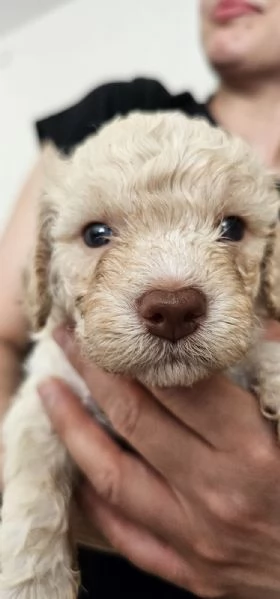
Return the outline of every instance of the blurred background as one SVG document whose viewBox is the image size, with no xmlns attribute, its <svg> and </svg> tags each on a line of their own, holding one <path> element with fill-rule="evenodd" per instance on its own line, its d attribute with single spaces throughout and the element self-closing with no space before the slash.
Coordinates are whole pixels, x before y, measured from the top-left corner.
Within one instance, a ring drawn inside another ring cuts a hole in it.
<svg viewBox="0 0 280 599">
<path fill-rule="evenodd" d="M 179 92 L 188 89 L 201 99 L 209 94 L 214 85 L 214 78 L 205 62 L 200 48 L 197 12 L 198 0 L 54 0 L 0 0 L 0 7 L 0 232 L 4 227 L 20 188 L 38 153 L 38 145 L 33 124 L 36 119 L 58 111 L 74 103 L 98 84 L 111 80 L 132 78 L 139 75 L 157 78 L 172 91 Z"/>
</svg>

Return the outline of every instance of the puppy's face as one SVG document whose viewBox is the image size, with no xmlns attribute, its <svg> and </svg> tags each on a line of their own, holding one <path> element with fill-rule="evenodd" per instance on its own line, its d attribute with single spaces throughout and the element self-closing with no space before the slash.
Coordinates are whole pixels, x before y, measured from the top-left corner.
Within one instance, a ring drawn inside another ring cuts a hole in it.
<svg viewBox="0 0 280 599">
<path fill-rule="evenodd" d="M 84 354 L 102 367 L 112 372 L 125 374 L 148 384 L 163 386 L 188 385 L 216 370 L 224 369 L 239 360 L 248 349 L 256 322 L 256 304 L 261 284 L 261 267 L 272 228 L 277 218 L 277 198 L 271 183 L 253 156 L 240 141 L 230 139 L 223 133 L 202 122 L 194 121 L 175 113 L 162 115 L 133 115 L 108 126 L 78 149 L 70 159 L 60 165 L 47 186 L 41 212 L 49 221 L 42 228 L 47 250 L 43 261 L 48 262 L 47 283 L 50 305 L 75 321 L 77 332 Z"/>
</svg>

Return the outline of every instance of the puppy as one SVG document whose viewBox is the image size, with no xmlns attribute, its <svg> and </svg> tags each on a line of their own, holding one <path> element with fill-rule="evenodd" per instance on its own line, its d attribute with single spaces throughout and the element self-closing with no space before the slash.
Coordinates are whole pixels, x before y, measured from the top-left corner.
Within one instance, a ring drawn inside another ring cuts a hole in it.
<svg viewBox="0 0 280 599">
<path fill-rule="evenodd" d="M 280 249 L 278 217 L 279 199 L 271 178 L 245 143 L 200 120 L 191 120 L 180 113 L 134 114 L 115 121 L 87 140 L 69 158 L 55 157 L 50 160 L 44 189 L 39 205 L 37 236 L 29 282 L 29 311 L 35 333 L 36 346 L 26 366 L 26 377 L 13 402 L 4 424 L 4 489 L 2 513 L 0 599 L 73 599 L 77 595 L 78 580 L 68 539 L 69 511 L 74 468 L 65 449 L 52 430 L 37 393 L 37 385 L 49 375 L 63 378 L 86 404 L 89 390 L 67 362 L 50 335 L 58 323 L 72 320 L 84 356 L 108 371 L 125 375 L 154 386 L 188 386 L 216 371 L 224 371 L 245 387 L 257 389 L 263 409 L 277 419 L 280 408 L 280 345 L 263 341 L 260 321 L 267 316 L 279 317 L 280 311 L 280 272 L 276 264 Z"/>
</svg>

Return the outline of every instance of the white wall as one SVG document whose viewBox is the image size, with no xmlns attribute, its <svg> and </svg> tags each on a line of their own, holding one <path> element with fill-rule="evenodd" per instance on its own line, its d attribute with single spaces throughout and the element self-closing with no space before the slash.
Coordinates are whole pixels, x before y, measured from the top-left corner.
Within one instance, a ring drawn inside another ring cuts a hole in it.
<svg viewBox="0 0 280 599">
<path fill-rule="evenodd" d="M 68 0 L 9 0 L 7 1 L 3 0 L 0 3 L 0 36 L 11 30 L 43 14 L 54 8 L 59 4 Z"/>
<path fill-rule="evenodd" d="M 74 0 L 0 39 L 0 229 L 4 225 L 19 188 L 38 153 L 37 143 L 32 125 L 34 119 L 60 109 L 73 102 L 97 84 L 115 78 L 133 77 L 138 73 L 158 77 L 174 91 L 188 88 L 200 97 L 205 96 L 213 85 L 213 78 L 203 61 L 198 39 L 197 0 L 106 0 Z"/>
</svg>

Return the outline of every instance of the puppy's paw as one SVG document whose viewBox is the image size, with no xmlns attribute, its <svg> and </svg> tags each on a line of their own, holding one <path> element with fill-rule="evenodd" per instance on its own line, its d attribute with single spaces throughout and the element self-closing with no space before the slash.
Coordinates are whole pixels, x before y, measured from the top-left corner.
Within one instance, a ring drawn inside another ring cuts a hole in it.
<svg viewBox="0 0 280 599">
<path fill-rule="evenodd" d="M 280 372 L 279 368 L 280 358 L 280 342 L 266 341 L 265 340 L 257 350 L 257 359 L 254 366 L 254 375 L 250 387 L 255 393 L 259 400 L 261 411 L 265 417 L 278 423 L 278 432 L 280 432 Z"/>
<path fill-rule="evenodd" d="M 280 373 L 278 374 L 273 373 L 268 376 L 262 380 L 260 384 L 254 386 L 253 389 L 258 397 L 260 405 L 261 411 L 265 418 L 272 420 L 278 423 L 278 430 L 280 433 Z"/>
<path fill-rule="evenodd" d="M 261 388 L 261 393 L 259 394 L 257 389 L 257 393 L 259 396 L 260 405 L 262 414 L 265 418 L 275 422 L 277 429 L 277 436 L 280 441 L 280 385 L 274 385 L 270 384 Z"/>
<path fill-rule="evenodd" d="M 280 420 L 280 386 L 268 385 L 266 389 L 262 388 L 260 395 L 260 405 L 262 414 L 268 419 L 278 421 Z"/>
</svg>

